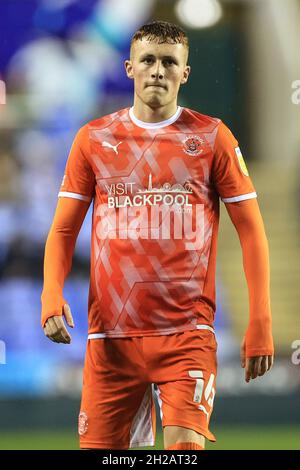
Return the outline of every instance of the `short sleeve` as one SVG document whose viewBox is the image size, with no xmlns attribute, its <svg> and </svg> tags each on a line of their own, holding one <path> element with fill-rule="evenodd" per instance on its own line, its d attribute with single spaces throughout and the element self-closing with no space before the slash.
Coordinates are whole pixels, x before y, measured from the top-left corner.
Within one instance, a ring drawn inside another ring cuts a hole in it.
<svg viewBox="0 0 300 470">
<path fill-rule="evenodd" d="M 257 197 L 257 195 L 248 172 L 247 168 L 237 141 L 229 129 L 221 121 L 217 133 L 214 148 L 214 157 L 212 173 L 213 181 L 216 189 L 223 202 L 227 203 L 240 201 L 255 198 Z"/>
<path fill-rule="evenodd" d="M 76 135 L 71 148 L 65 168 L 65 172 L 58 196 L 59 197 L 67 197 L 90 202 L 94 196 L 95 186 L 95 175 L 88 159 L 89 151 L 89 144 L 88 127 L 86 125 L 80 129 Z"/>
</svg>

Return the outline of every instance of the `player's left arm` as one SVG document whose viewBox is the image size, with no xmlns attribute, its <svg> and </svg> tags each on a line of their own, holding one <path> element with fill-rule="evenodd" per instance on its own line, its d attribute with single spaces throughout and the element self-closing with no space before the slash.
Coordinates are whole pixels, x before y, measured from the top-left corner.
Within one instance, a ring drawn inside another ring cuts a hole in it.
<svg viewBox="0 0 300 470">
<path fill-rule="evenodd" d="M 270 290 L 269 286 L 270 282 L 269 257 L 268 241 L 265 233 L 264 226 L 257 199 L 253 198 L 247 200 L 225 204 L 229 215 L 237 231 L 240 240 L 243 256 L 243 264 L 248 287 L 249 297 L 249 324 L 244 338 L 241 345 L 241 365 L 245 370 L 245 378 L 246 382 L 263 375 L 270 370 L 273 364 L 274 356 L 274 350 L 272 332 L 272 323 L 270 303 Z"/>
</svg>

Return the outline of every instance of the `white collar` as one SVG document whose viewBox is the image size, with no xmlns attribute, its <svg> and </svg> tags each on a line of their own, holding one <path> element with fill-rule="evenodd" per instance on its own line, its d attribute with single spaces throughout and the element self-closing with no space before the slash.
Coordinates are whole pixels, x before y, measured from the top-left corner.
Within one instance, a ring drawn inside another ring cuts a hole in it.
<svg viewBox="0 0 300 470">
<path fill-rule="evenodd" d="M 178 106 L 176 111 L 175 114 L 166 120 L 160 121 L 161 122 L 156 122 L 150 123 L 152 122 L 146 122 L 142 121 L 135 117 L 134 113 L 133 112 L 133 108 L 132 106 L 129 110 L 129 115 L 134 124 L 138 126 L 139 127 L 147 129 L 151 128 L 153 129 L 158 128 L 162 128 L 168 126 L 172 124 L 177 120 L 180 115 L 182 111 L 182 107 Z"/>
</svg>

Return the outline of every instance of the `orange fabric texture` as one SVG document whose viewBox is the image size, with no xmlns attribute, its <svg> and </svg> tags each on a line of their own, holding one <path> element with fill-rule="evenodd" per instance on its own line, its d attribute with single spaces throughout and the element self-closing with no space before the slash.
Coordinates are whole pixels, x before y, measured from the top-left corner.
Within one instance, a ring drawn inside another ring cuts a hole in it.
<svg viewBox="0 0 300 470">
<path fill-rule="evenodd" d="M 130 447 L 154 445 L 155 437 L 155 410 L 151 384 L 156 384 L 156 393 L 162 416 L 162 426 L 179 426 L 194 430 L 211 441 L 215 441 L 215 436 L 208 430 L 215 396 L 217 367 L 216 352 L 217 347 L 214 334 L 207 330 L 193 330 L 170 335 L 146 337 L 90 339 L 88 342 L 84 367 L 82 397 L 78 427 L 81 448 L 114 448 L 125 449 Z"/>
<path fill-rule="evenodd" d="M 107 337 L 122 337 L 163 335 L 195 329 L 198 323 L 213 326 L 215 310 L 215 276 L 217 239 L 219 215 L 219 196 L 224 199 L 256 197 L 251 179 L 242 172 L 238 158 L 237 141 L 227 127 L 220 120 L 186 108 L 179 109 L 175 122 L 156 125 L 155 129 L 142 127 L 132 119 L 131 111 L 127 108 L 88 123 L 79 130 L 75 138 L 67 161 L 64 178 L 59 193 L 60 198 L 78 198 L 81 202 L 94 200 L 93 209 L 88 317 L 88 330 L 90 334 L 105 332 Z M 56 262 L 54 257 L 47 257 L 46 265 Z M 60 279 L 66 272 L 61 271 Z"/>
<path fill-rule="evenodd" d="M 198 444 L 194 442 L 181 442 L 170 446 L 165 449 L 168 450 L 196 450 L 201 451 L 199 450 L 204 450 L 204 448 Z"/>
<path fill-rule="evenodd" d="M 63 298 L 63 287 L 66 278 L 71 269 L 73 254 L 77 237 L 83 221 L 89 206 L 87 202 L 69 198 L 59 198 L 55 214 L 51 228 L 49 232 L 45 248 L 44 265 L 44 284 L 41 298 L 42 304 L 41 324 L 44 326 L 48 318 L 58 315 L 62 315 L 63 311 L 63 305 L 68 302 Z"/>
<path fill-rule="evenodd" d="M 254 199 L 225 205 L 239 236 L 242 249 L 244 269 L 247 281 L 249 296 L 249 322 L 245 337 L 246 341 L 246 357 L 253 357 L 263 355 L 272 355 L 274 352 L 272 333 L 272 323 L 270 301 L 270 288 L 269 255 L 268 244 L 257 200 Z"/>
<path fill-rule="evenodd" d="M 50 316 L 62 314 L 64 280 L 70 271 L 76 239 L 90 202 L 94 198 L 92 232 L 90 286 L 88 312 L 89 333 L 104 333 L 108 337 L 122 337 L 163 335 L 194 329 L 200 324 L 213 326 L 215 309 L 215 274 L 217 239 L 219 218 L 219 197 L 223 199 L 239 234 L 243 251 L 244 267 L 249 288 L 250 320 L 246 335 L 246 355 L 265 355 L 273 352 L 269 287 L 268 247 L 261 218 L 255 198 L 256 193 L 243 162 L 238 143 L 228 128 L 218 119 L 184 108 L 172 124 L 153 129 L 142 128 L 132 121 L 128 108 L 91 122 L 80 129 L 75 138 L 68 158 L 55 217 L 46 243 L 44 267 L 44 287 L 42 295 L 42 325 Z M 162 210 L 171 232 L 169 239 L 157 236 L 157 223 L 151 217 L 155 209 Z M 174 235 L 175 220 L 185 227 L 197 226 L 195 238 Z M 168 222 L 169 210 L 173 205 L 177 208 Z M 170 206 L 173 197 L 178 201 Z"/>
</svg>

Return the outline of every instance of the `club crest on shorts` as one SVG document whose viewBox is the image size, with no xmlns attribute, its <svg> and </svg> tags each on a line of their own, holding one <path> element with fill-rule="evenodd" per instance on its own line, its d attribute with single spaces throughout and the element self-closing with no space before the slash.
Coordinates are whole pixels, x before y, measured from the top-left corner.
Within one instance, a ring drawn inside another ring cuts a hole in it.
<svg viewBox="0 0 300 470">
<path fill-rule="evenodd" d="M 88 418 L 86 413 L 84 412 L 80 412 L 78 420 L 78 433 L 79 435 L 83 435 L 86 433 L 88 426 Z"/>
<path fill-rule="evenodd" d="M 206 142 L 203 139 L 196 135 L 193 135 L 186 138 L 183 143 L 183 149 L 185 153 L 189 155 L 194 156 L 200 155 L 203 151 L 203 149 L 201 149 L 202 145 Z"/>
</svg>

